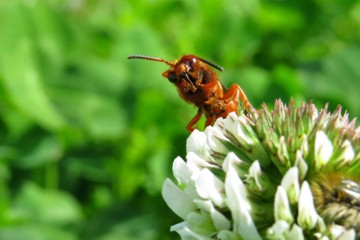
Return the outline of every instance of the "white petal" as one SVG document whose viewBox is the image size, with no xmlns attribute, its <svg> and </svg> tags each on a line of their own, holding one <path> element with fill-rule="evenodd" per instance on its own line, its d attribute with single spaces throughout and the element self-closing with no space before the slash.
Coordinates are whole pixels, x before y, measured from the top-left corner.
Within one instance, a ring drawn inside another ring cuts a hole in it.
<svg viewBox="0 0 360 240">
<path fill-rule="evenodd" d="M 204 157 L 202 156 L 208 157 L 207 154 L 208 156 L 206 145 L 206 137 L 205 133 L 195 129 L 190 135 L 187 139 L 186 145 L 186 149 L 188 153 L 191 152 L 193 152 L 200 156 Z"/>
<path fill-rule="evenodd" d="M 289 232 L 285 234 L 286 238 L 286 239 L 293 240 L 304 240 L 305 238 L 304 239 L 302 228 L 295 224 L 294 224 Z"/>
<path fill-rule="evenodd" d="M 342 152 L 341 156 L 345 162 L 347 162 L 353 160 L 355 156 L 355 153 L 350 141 L 349 140 L 345 140 L 343 144 L 342 145 L 343 152 Z"/>
<path fill-rule="evenodd" d="M 221 117 L 219 117 L 219 119 L 218 117 L 213 125 L 215 127 L 220 128 L 218 129 L 223 129 L 225 119 Z M 232 114 L 231 112 L 228 116 L 231 114 Z"/>
<path fill-rule="evenodd" d="M 245 128 L 250 124 L 247 119 L 241 116 L 237 116 L 236 114 L 229 114 L 227 118 L 225 119 L 224 124 L 224 128 L 238 141 L 240 145 L 244 147 L 248 147 L 252 146 L 254 142 L 252 137 L 254 137 L 249 134 L 249 129 Z"/>
<path fill-rule="evenodd" d="M 195 211 L 196 210 L 196 206 L 188 195 L 177 186 L 169 179 L 165 179 L 162 189 L 162 195 L 165 201 L 171 210 L 176 214 L 183 219 L 186 219 L 187 215 L 191 212 Z"/>
<path fill-rule="evenodd" d="M 224 198 L 224 194 L 222 194 L 224 191 L 224 183 L 214 175 L 211 171 L 207 169 L 203 169 L 199 174 L 196 179 L 195 182 L 195 186 L 198 193 L 202 198 L 211 200 L 214 204 L 220 207 L 224 207 L 225 205 Z"/>
<path fill-rule="evenodd" d="M 274 210 L 274 216 L 276 221 L 283 220 L 291 224 L 293 221 L 294 220 L 290 209 L 289 201 L 284 188 L 282 186 L 278 186 L 275 197 Z"/>
<path fill-rule="evenodd" d="M 230 112 L 232 113 L 229 113 L 227 117 L 223 120 L 224 124 L 224 125 L 233 123 L 238 120 L 239 116 L 234 112 Z"/>
<path fill-rule="evenodd" d="M 229 141 L 222 133 L 219 128 L 211 126 L 209 126 L 204 131 L 207 137 L 207 143 L 209 150 L 210 148 L 212 152 L 214 152 L 222 154 L 226 154 L 229 151 L 226 146 L 225 148 L 224 142 Z"/>
<path fill-rule="evenodd" d="M 173 172 L 174 176 L 177 180 L 179 184 L 184 184 L 182 183 L 188 184 L 191 179 L 191 171 L 188 166 L 185 162 L 181 157 L 178 157 L 174 160 L 173 165 Z"/>
<path fill-rule="evenodd" d="M 314 235 L 317 239 L 322 240 L 329 240 L 331 239 L 327 236 L 325 236 L 321 233 L 315 233 Z"/>
<path fill-rule="evenodd" d="M 228 172 L 228 169 L 232 166 L 240 164 L 242 162 L 235 153 L 231 152 L 229 152 L 225 158 L 223 162 L 222 167 L 225 172 Z"/>
<path fill-rule="evenodd" d="M 332 236 L 332 238 L 337 239 L 340 235 L 346 231 L 346 228 L 343 226 L 335 224 L 331 224 L 329 228 L 330 228 L 330 232 Z"/>
<path fill-rule="evenodd" d="M 189 152 L 186 157 L 187 159 L 187 165 L 191 174 L 191 180 L 194 181 L 197 177 L 201 170 L 205 168 L 218 168 L 218 167 L 206 161 L 195 153 L 193 152 Z"/>
<path fill-rule="evenodd" d="M 237 174 L 236 170 L 230 165 L 226 176 L 225 183 L 225 189 L 227 198 L 226 200 L 232 215 L 234 222 L 234 232 L 239 234 L 245 239 L 251 239 L 256 240 L 261 238 L 255 226 L 252 218 L 250 214 L 251 208 L 250 204 L 246 198 L 246 189 L 244 185 Z"/>
<path fill-rule="evenodd" d="M 262 173 L 259 161 L 257 160 L 253 162 L 249 169 L 249 173 L 250 177 L 254 178 L 256 184 L 259 190 L 262 190 L 262 185 L 261 187 L 259 178 L 262 174 Z"/>
<path fill-rule="evenodd" d="M 212 168 L 216 167 L 216 166 L 203 159 L 203 158 L 194 152 L 188 152 L 186 156 L 188 165 L 192 172 L 193 171 L 198 171 L 204 168 Z"/>
<path fill-rule="evenodd" d="M 170 229 L 170 231 L 176 231 L 181 237 L 181 239 L 186 240 L 195 240 L 193 239 L 200 240 L 209 240 L 213 239 L 195 232 L 189 228 L 187 223 L 185 222 L 183 222 L 172 226 Z"/>
<path fill-rule="evenodd" d="M 356 238 L 356 234 L 354 229 L 350 229 L 346 231 L 340 235 L 341 236 L 336 239 L 338 240 L 355 240 Z"/>
<path fill-rule="evenodd" d="M 231 225 L 230 221 L 221 213 L 215 208 L 211 201 L 207 200 L 194 200 L 194 203 L 201 209 L 209 213 L 213 221 L 213 223 L 215 227 L 218 232 L 222 230 L 226 230 L 230 229 Z"/>
<path fill-rule="evenodd" d="M 302 156 L 305 156 L 306 157 L 309 151 L 309 147 L 308 138 L 306 134 L 304 134 L 301 139 L 301 143 L 300 150 L 302 154 Z"/>
<path fill-rule="evenodd" d="M 200 199 L 200 197 L 197 192 L 194 185 L 192 184 L 190 184 L 186 186 L 184 187 L 186 188 L 182 189 L 189 198 L 194 199 Z"/>
<path fill-rule="evenodd" d="M 285 222 L 287 221 L 279 220 L 281 221 L 277 221 L 268 229 L 267 230 L 266 234 L 268 239 L 285 239 L 283 235 L 284 235 L 284 233 L 288 231 L 290 227 L 289 223 Z"/>
<path fill-rule="evenodd" d="M 330 230 L 332 237 L 332 239 L 341 240 L 355 240 L 356 233 L 355 233 L 354 229 L 351 229 L 347 230 L 344 226 L 333 224 L 330 226 Z"/>
<path fill-rule="evenodd" d="M 332 155 L 333 151 L 333 147 L 331 142 L 327 136 L 323 131 L 319 131 L 316 133 L 315 144 L 315 161 L 316 159 L 315 165 L 317 169 L 319 169 L 325 165 L 330 159 Z"/>
<path fill-rule="evenodd" d="M 192 229 L 195 232 L 202 235 L 207 236 L 213 236 L 216 232 L 216 230 L 212 221 L 210 214 L 207 213 L 203 211 L 199 211 L 197 212 L 192 212 L 188 214 L 186 221 L 188 223 L 188 227 Z"/>
<path fill-rule="evenodd" d="M 298 168 L 299 172 L 299 176 L 302 181 L 305 177 L 307 173 L 308 169 L 308 165 L 305 160 L 303 156 L 304 156 L 302 151 L 298 150 L 297 149 L 296 155 L 295 166 Z"/>
<path fill-rule="evenodd" d="M 281 185 L 285 190 L 289 199 L 291 204 L 298 202 L 300 192 L 300 188 L 298 178 L 299 180 L 298 168 L 296 167 L 292 167 L 286 172 L 281 182 Z"/>
<path fill-rule="evenodd" d="M 316 225 L 318 221 L 319 217 L 315 209 L 313 198 L 309 185 L 306 181 L 304 181 L 301 187 L 299 201 L 298 208 L 299 214 L 297 220 L 299 225 L 304 228 L 307 229 L 313 229 Z"/>
<path fill-rule="evenodd" d="M 280 163 L 282 167 L 288 166 L 289 164 L 289 153 L 287 147 L 287 143 L 285 137 L 286 136 L 281 136 L 279 140 L 279 143 L 277 151 L 278 160 Z"/>
</svg>

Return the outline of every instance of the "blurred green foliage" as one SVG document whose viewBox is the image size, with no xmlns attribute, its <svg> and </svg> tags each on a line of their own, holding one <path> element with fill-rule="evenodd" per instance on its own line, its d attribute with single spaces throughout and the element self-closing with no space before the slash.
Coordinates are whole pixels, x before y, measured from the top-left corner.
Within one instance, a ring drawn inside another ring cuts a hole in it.
<svg viewBox="0 0 360 240">
<path fill-rule="evenodd" d="M 330 110 L 340 104 L 349 111 L 352 118 L 360 115 L 360 66 L 360 2 L 353 0 L 298 0 L 294 1 L 254 0 L 181 0 L 100 0 L 0 0 L 0 129 L 1 133 L 0 162 L 0 239 L 22 240 L 61 239 L 175 239 L 177 235 L 169 232 L 169 227 L 179 221 L 163 202 L 160 193 L 163 180 L 171 174 L 172 160 L 179 155 L 184 157 L 187 133 L 184 127 L 196 112 L 195 108 L 183 102 L 177 95 L 176 89 L 159 74 L 167 68 L 165 64 L 138 60 L 128 61 L 126 56 L 138 53 L 173 60 L 188 52 L 213 61 L 225 68 L 225 72 L 219 74 L 225 85 L 239 83 L 257 108 L 264 102 L 271 106 L 276 97 L 288 102 L 291 97 L 298 103 L 312 99 L 321 108 L 328 101 Z"/>
</svg>

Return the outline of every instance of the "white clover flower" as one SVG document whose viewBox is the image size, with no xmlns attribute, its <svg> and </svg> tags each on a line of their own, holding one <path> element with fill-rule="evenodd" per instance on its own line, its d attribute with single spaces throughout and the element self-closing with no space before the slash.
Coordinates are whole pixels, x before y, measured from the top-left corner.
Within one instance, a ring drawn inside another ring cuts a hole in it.
<svg viewBox="0 0 360 240">
<path fill-rule="evenodd" d="M 219 118 L 214 125 L 206 128 L 204 132 L 196 130 L 189 136 L 186 146 L 187 150 L 186 161 L 179 157 L 174 160 L 173 169 L 176 184 L 169 179 L 165 180 L 162 192 L 163 198 L 172 211 L 180 217 L 183 221 L 171 227 L 170 231 L 175 231 L 184 239 L 219 239 L 223 240 L 242 239 L 342 239 L 360 239 L 360 128 L 356 129 L 354 121 L 349 122 L 347 114 L 341 115 L 341 108 L 336 109 L 334 113 L 329 113 L 326 108 L 319 112 L 311 102 L 296 108 L 292 102 L 287 106 L 278 100 L 273 111 L 269 111 L 265 105 L 255 113 L 242 113 L 238 116 L 233 112 L 225 119 Z"/>
<path fill-rule="evenodd" d="M 315 167 L 320 170 L 323 166 L 327 164 L 331 157 L 333 153 L 333 147 L 332 143 L 328 138 L 324 131 L 318 131 L 316 132 L 315 145 L 315 161 L 316 165 Z"/>
<path fill-rule="evenodd" d="M 300 193 L 298 209 L 299 213 L 298 216 L 297 221 L 302 228 L 306 229 L 314 229 L 320 218 L 317 213 L 314 205 L 311 191 L 307 181 L 304 181 L 301 188 Z"/>
<path fill-rule="evenodd" d="M 281 220 L 285 221 L 290 224 L 293 223 L 294 219 L 291 212 L 289 200 L 286 194 L 284 187 L 280 186 L 278 186 L 278 188 L 276 192 L 274 206 L 274 217 L 276 222 Z"/>
</svg>

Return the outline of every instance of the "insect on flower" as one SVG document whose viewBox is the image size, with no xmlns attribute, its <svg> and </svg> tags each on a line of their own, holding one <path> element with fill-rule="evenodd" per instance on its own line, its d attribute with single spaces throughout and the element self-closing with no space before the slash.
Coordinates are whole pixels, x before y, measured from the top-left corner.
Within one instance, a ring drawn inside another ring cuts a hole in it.
<svg viewBox="0 0 360 240">
<path fill-rule="evenodd" d="M 349 176 L 343 174 L 339 172 L 325 172 L 318 175 L 316 179 L 312 183 L 312 189 L 315 203 L 320 213 L 327 221 L 342 225 L 348 228 L 354 228 L 360 237 L 360 184 L 359 177 Z"/>
<path fill-rule="evenodd" d="M 232 84 L 228 90 L 224 86 L 219 80 L 217 75 L 213 68 L 223 72 L 223 68 L 213 63 L 194 55 L 183 55 L 180 59 L 173 62 L 158 58 L 140 55 L 132 55 L 127 58 L 130 59 L 142 59 L 154 61 L 163 62 L 170 66 L 170 68 L 161 74 L 177 87 L 180 97 L 186 101 L 193 104 L 198 107 L 198 112 L 190 121 L 186 127 L 190 131 L 194 130 L 203 113 L 205 114 L 206 120 L 205 126 L 212 125 L 220 117 L 224 118 L 231 112 L 238 112 L 239 99 L 243 102 L 246 111 L 254 111 L 254 109 L 248 100 L 244 92 L 238 84 Z"/>
</svg>

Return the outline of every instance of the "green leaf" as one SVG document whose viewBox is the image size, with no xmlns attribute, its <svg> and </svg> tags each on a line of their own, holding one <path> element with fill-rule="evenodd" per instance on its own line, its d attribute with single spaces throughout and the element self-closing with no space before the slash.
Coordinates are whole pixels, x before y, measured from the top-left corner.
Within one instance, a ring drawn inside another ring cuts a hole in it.
<svg viewBox="0 0 360 240">
<path fill-rule="evenodd" d="M 54 190 L 42 189 L 33 183 L 29 182 L 22 187 L 19 194 L 15 200 L 11 209 L 11 214 L 14 219 L 21 219 L 41 223 L 45 225 L 56 226 L 65 226 L 78 224 L 82 218 L 80 207 L 77 203 L 74 198 L 66 193 Z"/>
<path fill-rule="evenodd" d="M 59 229 L 49 226 L 37 223 L 30 223 L 24 224 L 15 225 L 7 227 L 0 227 L 0 239 L 22 240 L 65 240 L 63 239 L 69 240 L 73 240 L 77 239 L 75 234 L 69 232 L 64 230 Z"/>
<path fill-rule="evenodd" d="M 107 232 L 97 239 L 104 240 L 113 240 L 117 239 L 136 240 L 140 239 L 145 240 L 150 240 L 157 239 L 156 237 L 158 234 L 154 225 L 154 220 L 149 216 L 140 216 L 119 223 L 115 225 Z"/>
<path fill-rule="evenodd" d="M 358 116 L 360 113 L 360 106 L 358 103 L 360 100 L 360 96 L 358 92 L 360 86 L 359 82 L 360 76 L 360 71 L 358 67 L 358 62 L 360 62 L 360 47 L 348 46 L 322 60 L 321 64 L 321 68 L 313 70 L 314 69 L 307 69 L 301 72 L 301 76 L 307 86 L 306 89 L 309 95 L 317 99 L 323 99 L 330 103 L 330 107 L 335 108 L 337 104 L 341 104 L 349 111 L 352 116 Z"/>
<path fill-rule="evenodd" d="M 55 162 L 59 160 L 63 155 L 63 150 L 59 140 L 56 136 L 50 135 L 41 138 L 37 143 L 36 141 L 32 142 L 29 150 L 24 152 L 23 155 L 16 160 L 16 165 L 25 168 L 34 168 L 40 166 L 45 163 L 50 162 Z M 23 148 L 18 150 L 24 150 L 24 146 Z"/>
<path fill-rule="evenodd" d="M 63 89 L 59 89 L 51 92 L 54 100 L 59 108 L 67 118 L 72 127 L 79 127 L 92 137 L 98 139 L 116 139 L 124 132 L 126 125 L 126 119 L 124 111 L 114 98 L 110 97 L 94 92 L 79 90 Z"/>
<path fill-rule="evenodd" d="M 20 39 L 12 46 L 7 46 L 9 51 L 11 48 L 11 52 L 6 52 L 9 54 L 2 52 L 1 57 L 6 60 L 2 62 L 3 82 L 6 93 L 10 100 L 18 110 L 31 119 L 46 128 L 53 130 L 63 127 L 65 123 L 63 119 L 48 97 L 47 93 L 43 84 L 44 80 L 42 77 L 34 56 L 34 46 L 28 38 L 25 37 Z"/>
</svg>

